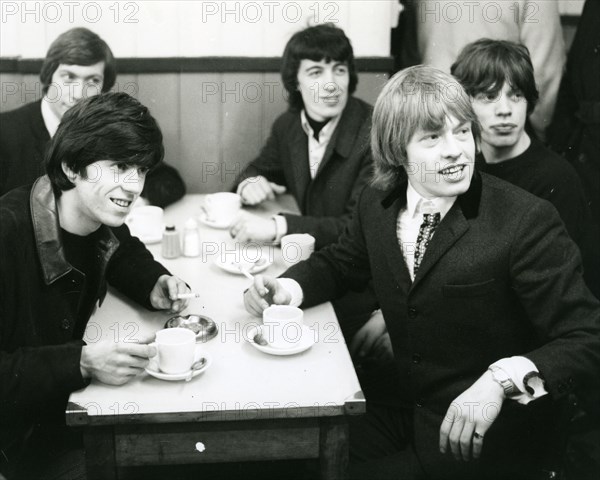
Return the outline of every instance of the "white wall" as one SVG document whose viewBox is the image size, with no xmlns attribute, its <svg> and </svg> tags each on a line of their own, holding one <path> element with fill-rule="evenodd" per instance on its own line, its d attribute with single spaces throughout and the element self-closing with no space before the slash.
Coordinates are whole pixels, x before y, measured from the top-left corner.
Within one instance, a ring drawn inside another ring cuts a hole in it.
<svg viewBox="0 0 600 480">
<path fill-rule="evenodd" d="M 344 29 L 353 44 L 355 56 L 389 56 L 390 29 L 397 16 L 397 2 L 393 0 L 368 0 L 324 1 L 310 0 L 288 1 L 86 1 L 4 1 L 0 2 L 1 13 L 0 34 L 0 57 L 43 58 L 51 42 L 61 33 L 73 27 L 84 26 L 94 31 L 106 40 L 116 57 L 280 56 L 284 45 L 293 33 L 311 24 L 329 21 Z"/>
</svg>

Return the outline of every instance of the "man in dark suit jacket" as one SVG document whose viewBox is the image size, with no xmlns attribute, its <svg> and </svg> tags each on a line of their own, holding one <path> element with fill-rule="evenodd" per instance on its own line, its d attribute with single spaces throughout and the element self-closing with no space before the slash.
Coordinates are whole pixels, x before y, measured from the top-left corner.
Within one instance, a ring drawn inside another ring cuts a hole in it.
<svg viewBox="0 0 600 480">
<path fill-rule="evenodd" d="M 359 191 L 368 181 L 372 170 L 369 143 L 372 106 L 352 96 L 358 81 L 351 44 L 341 29 L 319 24 L 296 33 L 287 44 L 282 61 L 282 79 L 287 92 L 290 109 L 275 121 L 271 134 L 259 157 L 250 163 L 237 180 L 237 190 L 245 204 L 255 205 L 288 189 L 296 200 L 302 215 L 283 213 L 271 219 L 242 219 L 230 229 L 232 236 L 240 241 L 267 241 L 280 240 L 286 233 L 308 233 L 315 237 L 317 249 L 336 241 L 350 217 Z"/>
<path fill-rule="evenodd" d="M 351 452 L 356 478 L 450 478 L 523 479 L 546 478 L 560 467 L 561 400 L 578 385 L 596 383 L 600 360 L 600 305 L 582 280 L 580 254 L 552 205 L 507 183 L 473 170 L 479 126 L 468 96 L 452 77 L 432 67 L 416 66 L 394 75 L 380 94 L 374 110 L 372 144 L 376 172 L 374 186 L 363 189 L 350 226 L 338 242 L 288 270 L 280 280 L 258 276 L 244 299 L 248 310 L 259 315 L 268 303 L 292 303 L 307 307 L 335 298 L 351 287 L 372 281 L 392 342 L 401 385 L 399 402 L 395 409 L 371 408 L 351 432 Z"/>
<path fill-rule="evenodd" d="M 372 159 L 369 146 L 372 106 L 352 96 L 358 81 L 352 47 L 349 40 L 341 29 L 326 25 L 306 28 L 292 36 L 285 48 L 282 60 L 282 79 L 287 92 L 290 108 L 275 121 L 271 134 L 259 157 L 248 165 L 237 180 L 237 191 L 246 205 L 255 205 L 286 191 L 293 194 L 301 214 L 281 213 L 269 219 L 246 216 L 231 227 L 231 234 L 237 241 L 280 241 L 285 234 L 308 233 L 314 237 L 316 250 L 337 241 L 350 219 L 359 192 L 368 182 L 372 174 Z M 335 302 L 334 307 L 344 329 L 344 334 L 349 341 L 368 319 L 377 304 L 369 288 L 354 292 Z M 367 350 L 364 355 L 373 358 L 374 352 Z"/>
<path fill-rule="evenodd" d="M 18 186 L 31 184 L 40 176 L 45 175 L 44 158 L 46 147 L 54 134 L 65 112 L 83 98 L 111 90 L 116 81 L 116 62 L 108 45 L 96 34 L 85 28 L 74 28 L 60 35 L 49 48 L 40 73 L 44 96 L 41 100 L 29 103 L 17 109 L 0 114 L 0 196 Z M 161 162 L 148 174 L 142 197 L 152 204 L 163 207 L 181 198 L 185 193 L 185 185 L 176 169 Z"/>
</svg>

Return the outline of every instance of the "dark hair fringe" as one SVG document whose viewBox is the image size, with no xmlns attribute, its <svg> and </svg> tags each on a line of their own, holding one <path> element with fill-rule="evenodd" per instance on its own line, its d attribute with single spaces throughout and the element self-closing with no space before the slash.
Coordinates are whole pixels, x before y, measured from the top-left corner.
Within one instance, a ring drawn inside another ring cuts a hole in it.
<svg viewBox="0 0 600 480">
<path fill-rule="evenodd" d="M 521 44 L 504 40 L 495 40 L 484 38 L 468 44 L 464 47 L 451 67 L 451 72 L 463 86 L 469 95 L 473 97 L 481 93 L 496 95 L 507 81 L 512 88 L 520 90 L 527 101 L 527 114 L 532 112 L 539 97 L 539 95 L 535 82 L 534 70 L 527 47 Z"/>
<path fill-rule="evenodd" d="M 108 92 L 114 86 L 116 79 L 116 63 L 113 53 L 105 41 L 95 33 L 86 28 L 81 27 L 68 30 L 55 39 L 49 48 L 41 68 L 40 79 L 43 86 L 43 93 L 46 94 L 52 81 L 52 76 L 60 64 L 90 66 L 102 61 L 105 61 L 103 87 L 101 92 Z"/>
<path fill-rule="evenodd" d="M 331 24 L 324 24 L 307 28 L 293 35 L 286 45 L 283 55 L 281 69 L 281 76 L 288 95 L 288 102 L 291 110 L 301 110 L 303 106 L 302 96 L 297 89 L 297 77 L 300 64 L 302 59 L 317 61 L 325 60 L 327 62 L 334 61 L 347 63 L 349 73 L 349 95 L 353 94 L 358 83 L 358 77 L 355 65 L 353 50 L 350 42 L 343 30 Z"/>
<path fill-rule="evenodd" d="M 85 170 L 88 165 L 101 160 L 110 160 L 120 163 L 151 169 L 161 162 L 164 156 L 163 138 L 159 126 L 146 107 L 137 100 L 125 93 L 114 93 L 110 92 L 90 97 L 80 102 L 65 113 L 57 131 L 51 141 L 45 157 L 46 170 L 56 194 L 60 197 L 60 192 L 74 188 L 74 184 L 69 180 L 62 168 L 63 164 L 73 171 L 85 176 Z"/>
</svg>

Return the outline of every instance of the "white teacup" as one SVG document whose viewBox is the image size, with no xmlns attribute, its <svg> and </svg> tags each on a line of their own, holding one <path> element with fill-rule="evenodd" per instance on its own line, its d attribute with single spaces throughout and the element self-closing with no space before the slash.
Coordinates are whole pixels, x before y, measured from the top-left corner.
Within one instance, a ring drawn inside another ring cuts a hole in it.
<svg viewBox="0 0 600 480">
<path fill-rule="evenodd" d="M 131 231 L 132 235 L 136 236 L 143 241 L 158 241 L 162 238 L 163 222 L 163 209 L 156 206 L 141 206 L 133 209 L 126 220 L 126 223 Z"/>
<path fill-rule="evenodd" d="M 204 200 L 204 209 L 206 213 L 208 221 L 224 225 L 231 225 L 238 216 L 242 204 L 240 195 L 229 192 L 219 192 L 213 194 L 207 195 Z"/>
<path fill-rule="evenodd" d="M 161 371 L 167 374 L 181 374 L 189 371 L 194 361 L 196 344 L 196 335 L 192 330 L 185 328 L 168 328 L 156 332 L 156 339 L 153 344 L 157 347 L 158 355 L 158 364 Z"/>
<path fill-rule="evenodd" d="M 315 238 L 308 234 L 289 234 L 281 238 L 281 246 L 282 256 L 286 265 L 290 266 L 304 260 L 308 259 L 315 249 Z"/>
<path fill-rule="evenodd" d="M 263 329 L 262 334 L 271 347 L 284 349 L 291 348 L 297 345 L 301 340 L 303 332 L 303 312 L 300 308 L 287 305 L 273 305 L 263 310 Z"/>
</svg>

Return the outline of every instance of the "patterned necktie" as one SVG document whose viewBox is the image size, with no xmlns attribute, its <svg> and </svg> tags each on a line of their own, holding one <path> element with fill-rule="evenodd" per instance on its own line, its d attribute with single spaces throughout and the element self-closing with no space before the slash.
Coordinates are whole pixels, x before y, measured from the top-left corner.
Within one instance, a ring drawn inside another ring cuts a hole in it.
<svg viewBox="0 0 600 480">
<path fill-rule="evenodd" d="M 418 235 L 414 258 L 414 275 L 416 275 L 424 256 L 425 251 L 436 229 L 440 222 L 441 216 L 439 212 L 437 213 L 423 214 L 423 221 L 420 227 Z"/>
</svg>

